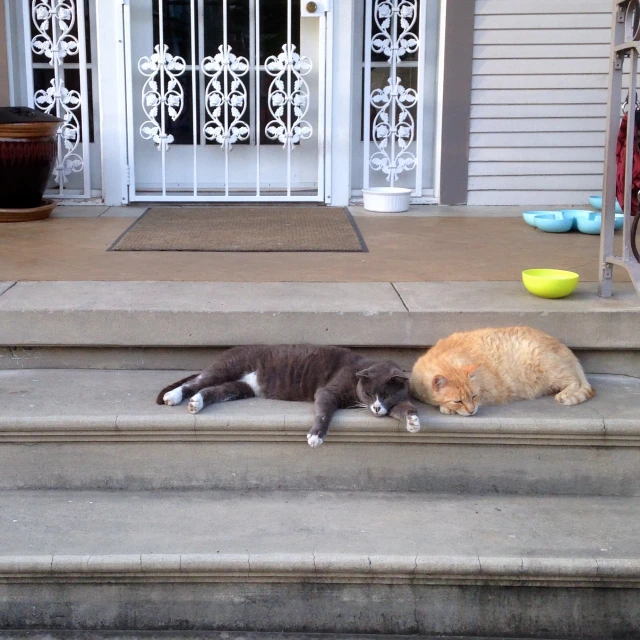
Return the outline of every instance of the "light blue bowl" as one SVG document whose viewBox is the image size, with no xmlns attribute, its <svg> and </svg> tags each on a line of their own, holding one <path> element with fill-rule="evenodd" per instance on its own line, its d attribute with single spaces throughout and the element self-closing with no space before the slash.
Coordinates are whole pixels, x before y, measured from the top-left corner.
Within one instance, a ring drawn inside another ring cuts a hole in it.
<svg viewBox="0 0 640 640">
<path fill-rule="evenodd" d="M 588 210 L 563 210 L 561 212 L 565 218 L 572 218 L 573 220 L 572 230 L 577 230 L 577 218 L 580 217 L 587 216 L 595 212 Z"/>
<path fill-rule="evenodd" d="M 620 214 L 616 213 L 615 218 L 614 229 L 617 230 L 623 227 L 624 219 L 624 214 Z"/>
<path fill-rule="evenodd" d="M 574 222 L 574 216 L 564 216 L 560 211 L 555 213 L 536 215 L 534 221 L 536 227 L 543 231 L 553 233 L 564 233 L 570 231 Z"/>
<path fill-rule="evenodd" d="M 580 232 L 593 235 L 599 235 L 601 231 L 601 221 L 602 215 L 599 213 L 593 212 L 588 215 L 576 217 L 577 228 Z M 624 214 L 615 214 L 614 230 L 622 228 L 624 221 Z"/>
<path fill-rule="evenodd" d="M 603 195 L 593 195 L 589 197 L 590 204 L 593 208 L 599 211 L 603 210 L 602 209 L 603 199 Z M 615 209 L 616 213 L 624 213 L 618 202 L 616 201 Z"/>
<path fill-rule="evenodd" d="M 588 215 L 576 218 L 578 230 L 583 233 L 587 234 L 596 235 L 600 234 L 601 222 L 601 213 L 592 213 Z"/>
<path fill-rule="evenodd" d="M 541 215 L 555 215 L 559 211 L 545 211 L 539 210 L 541 211 L 527 211 L 523 213 L 523 218 L 526 223 L 531 226 L 536 227 L 534 220 L 536 216 Z"/>
</svg>

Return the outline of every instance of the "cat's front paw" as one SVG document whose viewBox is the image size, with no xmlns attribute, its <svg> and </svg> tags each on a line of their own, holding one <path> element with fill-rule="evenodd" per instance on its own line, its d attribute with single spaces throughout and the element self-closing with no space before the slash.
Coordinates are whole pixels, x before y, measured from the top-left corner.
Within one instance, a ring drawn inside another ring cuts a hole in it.
<svg viewBox="0 0 640 640">
<path fill-rule="evenodd" d="M 192 414 L 196 414 L 201 411 L 204 405 L 203 398 L 201 394 L 202 393 L 198 393 L 190 399 L 188 407 L 188 411 Z"/>
<path fill-rule="evenodd" d="M 408 414 L 406 420 L 406 428 L 408 432 L 414 433 L 419 432 L 421 427 L 419 419 L 417 414 Z"/>
<path fill-rule="evenodd" d="M 183 398 L 182 388 L 179 387 L 164 394 L 163 401 L 165 405 L 173 406 L 178 405 L 182 402 Z"/>
<path fill-rule="evenodd" d="M 444 406 L 440 406 L 440 412 L 445 415 L 453 415 L 455 412 L 452 410 L 451 410 Z"/>
<path fill-rule="evenodd" d="M 318 447 L 323 444 L 324 440 L 324 438 L 317 434 L 312 433 L 310 432 L 307 436 L 307 440 L 309 445 L 314 448 Z"/>
</svg>

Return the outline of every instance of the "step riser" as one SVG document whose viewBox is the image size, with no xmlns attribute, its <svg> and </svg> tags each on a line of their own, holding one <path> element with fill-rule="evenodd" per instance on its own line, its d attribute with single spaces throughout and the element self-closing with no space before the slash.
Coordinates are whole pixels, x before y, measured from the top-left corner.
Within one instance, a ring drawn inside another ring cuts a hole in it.
<svg viewBox="0 0 640 640">
<path fill-rule="evenodd" d="M 178 369 L 192 371 L 199 371 L 211 365 L 225 349 L 221 348 L 148 348 L 138 347 L 124 348 L 74 347 L 0 347 L 0 370 L 39 369 L 98 369 L 121 370 L 157 370 Z M 640 377 L 640 350 L 605 350 L 584 349 L 574 350 L 587 373 L 617 374 Z M 409 370 L 418 358 L 424 353 L 426 349 L 417 349 L 393 347 L 355 348 L 359 353 L 372 358 L 393 359 Z"/>
<path fill-rule="evenodd" d="M 640 447 L 473 444 L 417 444 L 341 443 L 337 437 L 314 451 L 303 442 L 170 442 L 5 444 L 0 446 L 0 489 L 106 489 L 129 490 L 165 489 L 258 489 L 384 491 L 415 491 L 482 494 L 487 493 L 640 496 Z"/>
<path fill-rule="evenodd" d="M 466 585 L 451 586 L 372 584 L 311 584 L 203 583 L 190 584 L 168 583 L 123 584 L 7 584 L 1 586 L 0 628 L 105 629 L 154 630 L 174 629 L 189 630 L 193 629 L 265 631 L 461 635 L 501 637 L 529 637 L 597 639 L 608 638 L 633 639 L 640 635 L 640 589 L 510 587 Z"/>
</svg>

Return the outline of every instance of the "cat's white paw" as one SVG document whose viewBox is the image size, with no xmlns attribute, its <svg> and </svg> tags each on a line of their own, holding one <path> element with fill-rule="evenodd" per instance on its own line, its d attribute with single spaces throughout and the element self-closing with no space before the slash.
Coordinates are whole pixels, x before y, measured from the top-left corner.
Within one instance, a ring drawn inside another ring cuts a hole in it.
<svg viewBox="0 0 640 640">
<path fill-rule="evenodd" d="M 444 406 L 440 406 L 440 411 L 442 414 L 449 415 L 453 415 L 455 412 L 451 410 Z"/>
<path fill-rule="evenodd" d="M 408 414 L 406 421 L 406 428 L 408 432 L 415 433 L 419 431 L 421 427 L 419 419 L 416 414 Z"/>
<path fill-rule="evenodd" d="M 182 402 L 183 398 L 182 388 L 179 387 L 164 394 L 163 399 L 164 404 L 171 406 L 178 405 Z"/>
<path fill-rule="evenodd" d="M 318 447 L 323 444 L 324 440 L 324 439 L 317 435 L 307 434 L 307 440 L 309 445 L 314 448 Z"/>
<path fill-rule="evenodd" d="M 188 411 L 193 414 L 197 414 L 202 409 L 204 405 L 203 398 L 201 394 L 202 393 L 198 393 L 190 399 L 188 407 Z"/>
</svg>

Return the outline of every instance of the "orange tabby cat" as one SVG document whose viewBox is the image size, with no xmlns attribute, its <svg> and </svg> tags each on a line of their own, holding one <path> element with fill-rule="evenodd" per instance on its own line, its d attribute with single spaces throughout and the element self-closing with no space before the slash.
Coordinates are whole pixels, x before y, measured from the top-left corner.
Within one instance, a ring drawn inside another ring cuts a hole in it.
<svg viewBox="0 0 640 640">
<path fill-rule="evenodd" d="M 416 362 L 410 380 L 412 394 L 425 402 L 439 406 L 442 413 L 472 416 L 483 405 L 501 404 L 516 399 L 531 399 L 554 392 L 558 402 L 567 406 L 584 402 L 595 395 L 576 357 L 567 347 L 551 336 L 530 327 L 510 327 L 506 328 L 492 328 L 456 333 L 440 341 Z"/>
</svg>

